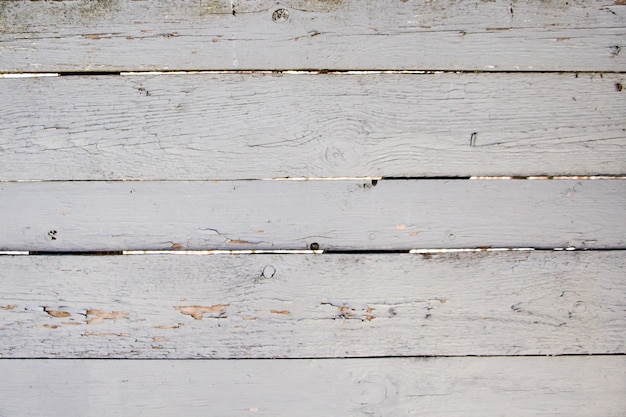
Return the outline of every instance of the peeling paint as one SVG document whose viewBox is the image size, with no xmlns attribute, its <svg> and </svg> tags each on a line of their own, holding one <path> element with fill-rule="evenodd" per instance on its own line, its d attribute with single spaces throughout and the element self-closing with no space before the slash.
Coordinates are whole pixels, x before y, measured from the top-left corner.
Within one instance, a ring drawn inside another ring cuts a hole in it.
<svg viewBox="0 0 626 417">
<path fill-rule="evenodd" d="M 286 315 L 289 315 L 290 313 L 290 311 L 286 310 L 277 310 L 273 309 L 269 311 L 274 314 Z"/>
<path fill-rule="evenodd" d="M 159 329 L 177 329 L 185 325 L 183 324 L 185 323 L 179 323 L 176 325 L 160 325 L 154 326 L 154 328 Z"/>
<path fill-rule="evenodd" d="M 179 311 L 183 314 L 192 316 L 195 320 L 201 320 L 204 313 L 220 313 L 213 318 L 225 318 L 222 313 L 225 308 L 229 306 L 229 304 L 217 304 L 210 306 L 201 306 L 197 305 L 189 306 L 174 306 L 175 309 Z"/>
<path fill-rule="evenodd" d="M 371 321 L 377 317 L 372 313 L 375 309 L 369 306 L 362 307 L 352 306 L 345 304 L 340 304 L 328 302 L 322 302 L 321 305 L 329 305 L 338 308 L 338 313 L 332 319 L 341 319 L 346 320 L 351 319 L 355 319 L 363 321 Z"/>
<path fill-rule="evenodd" d="M 96 309 L 89 309 L 86 313 L 87 317 L 95 315 L 96 317 L 87 320 L 87 324 L 98 324 L 102 323 L 105 319 L 108 320 L 122 319 L 127 318 L 129 313 L 125 312 L 115 311 L 108 313 L 102 310 Z"/>
<path fill-rule="evenodd" d="M 15 304 L 8 304 L 10 305 L 0 306 L 0 309 L 7 310 L 14 310 L 19 305 Z"/>
<path fill-rule="evenodd" d="M 53 310 L 44 307 L 44 311 L 49 315 L 56 318 L 65 318 L 71 316 L 71 313 L 65 311 Z"/>
<path fill-rule="evenodd" d="M 256 244 L 259 242 L 253 242 L 242 240 L 236 239 L 232 239 L 228 241 L 230 242 L 228 243 L 235 244 Z"/>
<path fill-rule="evenodd" d="M 86 336 L 105 337 L 115 336 L 118 337 L 130 337 L 130 333 L 122 333 L 108 332 L 98 333 L 86 331 L 87 332 L 82 333 L 82 336 Z"/>
</svg>

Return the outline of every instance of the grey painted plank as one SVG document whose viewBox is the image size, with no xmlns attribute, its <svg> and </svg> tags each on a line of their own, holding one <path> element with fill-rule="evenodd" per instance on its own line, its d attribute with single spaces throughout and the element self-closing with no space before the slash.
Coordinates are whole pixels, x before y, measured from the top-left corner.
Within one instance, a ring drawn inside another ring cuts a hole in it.
<svg viewBox="0 0 626 417">
<path fill-rule="evenodd" d="M 473 70 L 577 70 L 620 71 L 626 67 L 626 54 L 620 53 L 626 44 L 626 10 L 621 1 L 601 0 L 464 1 L 444 0 L 433 1 L 363 0 L 326 1 L 286 0 L 279 2 L 260 0 L 239 2 L 226 0 L 212 1 L 142 1 L 122 0 L 93 2 L 88 0 L 47 2 L 0 1 L 0 71 L 79 71 L 177 69 L 303 69 L 314 68 L 371 69 L 375 68 Z M 273 20 L 274 13 L 283 8 L 288 11 L 288 18 Z"/>
<path fill-rule="evenodd" d="M 155 417 L 176 415 L 195 416 L 348 416 L 478 416 L 482 417 L 523 416 L 565 417 L 588 416 L 622 417 L 626 412 L 626 360 L 624 356 L 601 357 L 429 358 L 326 360 L 167 361 L 37 360 L 1 360 L 0 368 L 3 377 L 0 383 L 0 412 L 4 416 L 113 416 L 126 415 Z"/>
<path fill-rule="evenodd" d="M 436 254 L 304 255 L 242 255 L 44 256 L 0 256 L 0 275 L 3 290 L 0 300 L 0 358 L 272 358 L 482 355 L 538 355 L 626 353 L 626 281 L 624 275 L 626 260 L 623 251 L 597 252 L 510 251 Z"/>
<path fill-rule="evenodd" d="M 324 250 L 499 247 L 531 247 L 624 248 L 626 240 L 626 180 L 383 180 L 285 181 L 43 182 L 0 183 L 0 250 L 63 251 L 193 249 L 307 249 L 315 242 Z"/>
<path fill-rule="evenodd" d="M 1 180 L 230 179 L 301 177 L 387 176 L 400 177 L 506 175 L 621 175 L 626 173 L 626 91 L 615 86 L 626 85 L 626 76 L 615 74 L 529 74 L 329 75 L 270 75 L 197 74 L 191 75 L 0 79 L 0 95 L 12 98 L 1 103 L 0 140 Z"/>
</svg>

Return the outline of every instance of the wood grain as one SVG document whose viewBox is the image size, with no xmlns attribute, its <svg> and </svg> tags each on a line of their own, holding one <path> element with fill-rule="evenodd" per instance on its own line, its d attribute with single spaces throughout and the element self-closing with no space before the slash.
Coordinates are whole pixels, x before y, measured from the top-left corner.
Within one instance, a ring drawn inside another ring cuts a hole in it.
<svg viewBox="0 0 626 417">
<path fill-rule="evenodd" d="M 47 2 L 0 1 L 0 71 L 82 71 L 236 69 L 405 69 L 445 70 L 620 71 L 626 67 L 626 54 L 620 53 L 626 43 L 626 8 L 611 0 L 538 0 L 514 2 L 507 0 L 458 2 L 454 0 L 418 1 L 379 0 L 366 2 L 359 0 L 320 1 L 290 0 L 280 1 L 258 0 L 237 2 L 222 0 L 97 1 L 80 0 Z M 274 12 L 286 8 L 289 18 L 273 20 Z"/>
<path fill-rule="evenodd" d="M 626 236 L 626 180 L 472 180 L 292 181 L 42 182 L 0 183 L 0 217 L 4 224 L 0 238 L 0 250 L 65 251 L 150 250 L 177 249 L 309 249 L 314 242 L 321 250 L 406 250 L 416 248 L 532 247 L 624 248 Z"/>
<path fill-rule="evenodd" d="M 0 79 L 0 95 L 12 98 L 0 103 L 0 157 L 2 161 L 1 180 L 234 179 L 288 177 L 345 177 L 364 176 L 409 177 L 504 175 L 621 175 L 626 173 L 626 92 L 619 92 L 615 85 L 626 85 L 624 74 L 470 74 L 276 75 L 197 74 L 191 75 Z"/>
<path fill-rule="evenodd" d="M 116 416 L 128 414 L 153 417 L 178 415 L 193 416 L 219 415 L 224 417 L 248 415 L 257 416 L 403 416 L 408 415 L 482 417 L 523 416 L 583 417 L 591 415 L 621 417 L 626 411 L 626 361 L 623 356 L 606 357 L 466 358 L 320 360 L 268 361 L 264 360 L 218 361 L 10 360 L 0 361 L 0 371 L 3 376 L 0 386 L 0 412 L 7 416 Z"/>
<path fill-rule="evenodd" d="M 6 358 L 273 358 L 482 355 L 626 354 L 626 281 L 623 273 L 626 263 L 623 252 L 512 251 L 494 252 L 428 254 L 312 255 L 235 255 L 53 256 L 0 256 L 0 276 L 3 288 L 0 304 L 0 357 Z"/>
</svg>

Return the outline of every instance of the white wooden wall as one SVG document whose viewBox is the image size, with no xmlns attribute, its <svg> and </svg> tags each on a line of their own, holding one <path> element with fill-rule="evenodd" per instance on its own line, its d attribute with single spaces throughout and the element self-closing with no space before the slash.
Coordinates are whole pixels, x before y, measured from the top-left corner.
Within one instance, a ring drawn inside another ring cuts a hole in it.
<svg viewBox="0 0 626 417">
<path fill-rule="evenodd" d="M 0 392 L 0 416 L 245 416 L 626 416 L 626 51 L 626 2 L 619 0 L 252 0 L 0 1 Z"/>
</svg>

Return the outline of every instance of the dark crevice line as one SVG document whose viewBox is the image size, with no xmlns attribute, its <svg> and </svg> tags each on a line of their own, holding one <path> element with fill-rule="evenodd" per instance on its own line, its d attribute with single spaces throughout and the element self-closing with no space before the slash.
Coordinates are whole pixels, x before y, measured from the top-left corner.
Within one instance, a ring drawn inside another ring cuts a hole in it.
<svg viewBox="0 0 626 417">
<path fill-rule="evenodd" d="M 122 71 L 69 71 L 65 72 L 57 72 L 58 76 L 66 77 L 65 76 L 71 77 L 74 76 L 120 76 L 122 73 Z"/>
<path fill-rule="evenodd" d="M 29 251 L 28 256 L 92 256 L 111 256 L 124 255 L 123 251 Z"/>
<path fill-rule="evenodd" d="M 74 358 L 42 357 L 0 357 L 0 360 L 40 360 L 63 361 L 77 360 L 86 361 L 103 361 L 107 360 L 122 361 L 274 361 L 278 360 L 285 361 L 316 360 L 368 360 L 391 359 L 413 359 L 420 360 L 475 358 L 543 358 L 590 357 L 613 357 L 626 356 L 626 352 L 619 352 L 615 353 L 593 353 L 563 354 L 543 354 L 483 355 L 402 355 L 358 356 L 325 356 L 313 357 L 309 356 L 295 357 L 270 357 L 248 358 L 199 358 L 195 357 L 185 358 L 171 358 L 163 357 L 159 358 L 131 357 L 80 357 Z"/>
</svg>

